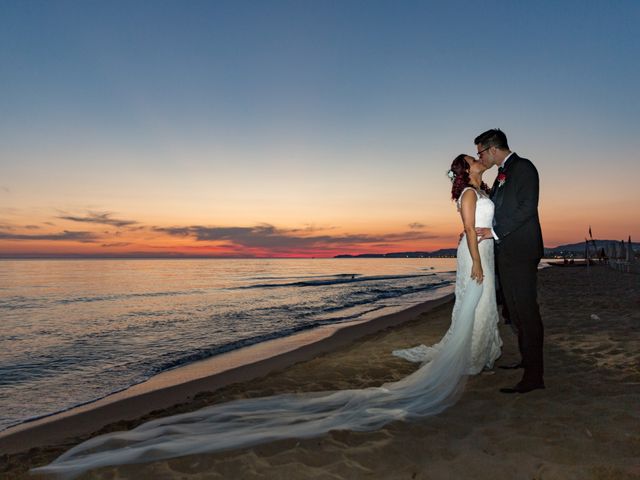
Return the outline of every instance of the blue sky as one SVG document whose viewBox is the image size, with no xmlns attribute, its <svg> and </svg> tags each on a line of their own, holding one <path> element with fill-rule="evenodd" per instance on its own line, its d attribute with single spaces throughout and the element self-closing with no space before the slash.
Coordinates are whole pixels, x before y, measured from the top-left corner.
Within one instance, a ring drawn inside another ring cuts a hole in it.
<svg viewBox="0 0 640 480">
<path fill-rule="evenodd" d="M 456 153 L 474 151 L 473 137 L 488 128 L 500 127 L 508 133 L 513 150 L 533 160 L 541 171 L 544 210 L 551 242 L 580 240 L 585 222 L 603 226 L 602 235 L 640 234 L 638 214 L 612 223 L 609 214 L 640 199 L 637 189 L 640 104 L 640 43 L 637 39 L 640 3 L 633 1 L 483 2 L 267 1 L 4 1 L 0 5 L 0 134 L 1 202 L 11 210 L 0 210 L 0 223 L 15 225 L 47 218 L 47 209 L 76 214 L 92 209 L 162 223 L 162 213 L 175 208 L 163 226 L 179 227 L 179 213 L 205 200 L 228 206 L 229 215 L 195 216 L 187 221 L 219 227 L 241 227 L 269 222 L 288 229 L 305 223 L 378 232 L 397 218 L 433 225 L 439 236 L 457 220 L 445 224 L 437 198 L 447 197 L 441 174 Z M 282 205 L 298 202 L 306 190 L 317 200 L 305 204 L 307 215 Z M 330 211 L 313 211 L 315 203 L 344 206 L 333 222 Z M 374 215 L 366 205 L 379 212 L 382 194 L 399 206 Z M 211 197 L 186 197 L 213 184 L 220 193 Z M 152 201 L 175 188 L 180 201 Z M 554 211 L 564 204 L 568 219 Z"/>
<path fill-rule="evenodd" d="M 3 125 L 15 120 L 46 128 L 54 118 L 81 119 L 81 125 L 116 134 L 120 138 L 150 136 L 148 116 L 157 115 L 182 134 L 198 136 L 203 129 L 242 137 L 248 131 L 267 138 L 299 132 L 313 137 L 328 134 L 339 138 L 344 129 L 364 137 L 386 131 L 401 135 L 407 123 L 432 127 L 457 115 L 468 116 L 470 122 L 500 123 L 518 114 L 539 120 L 555 110 L 566 120 L 579 120 L 584 114 L 595 113 L 613 121 L 624 132 L 631 132 L 637 114 L 638 42 L 634 34 L 640 15 L 638 2 L 455 2 L 243 2 L 151 1 L 143 2 L 15 1 L 2 4 L 3 103 L 7 112 Z"/>
</svg>

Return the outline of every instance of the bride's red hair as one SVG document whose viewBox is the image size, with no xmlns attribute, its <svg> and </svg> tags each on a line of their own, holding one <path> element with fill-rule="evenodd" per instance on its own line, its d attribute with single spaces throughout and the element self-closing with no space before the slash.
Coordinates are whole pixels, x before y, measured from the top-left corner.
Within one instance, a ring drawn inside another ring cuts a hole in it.
<svg viewBox="0 0 640 480">
<path fill-rule="evenodd" d="M 470 155 L 464 154 L 459 154 L 453 161 L 449 170 L 456 176 L 452 180 L 452 185 L 451 194 L 452 200 L 458 200 L 463 190 L 470 185 L 469 169 L 470 167 L 466 159 Z M 489 188 L 483 181 L 480 188 L 489 194 Z"/>
</svg>

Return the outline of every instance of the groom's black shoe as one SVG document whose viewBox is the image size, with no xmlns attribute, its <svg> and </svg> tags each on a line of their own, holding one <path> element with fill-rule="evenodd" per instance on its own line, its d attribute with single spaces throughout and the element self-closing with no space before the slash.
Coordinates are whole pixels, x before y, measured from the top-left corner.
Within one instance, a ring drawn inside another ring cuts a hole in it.
<svg viewBox="0 0 640 480">
<path fill-rule="evenodd" d="M 499 367 L 497 368 L 510 370 L 513 369 L 518 369 L 523 368 L 523 366 L 520 362 L 512 364 L 504 365 L 497 366 Z"/>
<path fill-rule="evenodd" d="M 544 383 L 528 384 L 518 383 L 515 387 L 511 388 L 501 388 L 500 391 L 502 393 L 512 394 L 513 393 L 519 393 L 523 394 L 538 389 L 545 389 Z"/>
</svg>

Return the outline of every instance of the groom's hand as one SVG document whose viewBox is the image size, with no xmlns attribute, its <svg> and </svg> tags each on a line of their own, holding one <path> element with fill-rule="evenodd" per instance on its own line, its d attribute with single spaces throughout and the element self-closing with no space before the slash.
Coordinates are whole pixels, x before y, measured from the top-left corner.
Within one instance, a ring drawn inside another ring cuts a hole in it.
<svg viewBox="0 0 640 480">
<path fill-rule="evenodd" d="M 492 233 L 491 228 L 478 227 L 475 229 L 478 236 L 479 237 L 478 242 L 479 243 L 485 239 L 492 239 L 493 237 Z"/>
</svg>

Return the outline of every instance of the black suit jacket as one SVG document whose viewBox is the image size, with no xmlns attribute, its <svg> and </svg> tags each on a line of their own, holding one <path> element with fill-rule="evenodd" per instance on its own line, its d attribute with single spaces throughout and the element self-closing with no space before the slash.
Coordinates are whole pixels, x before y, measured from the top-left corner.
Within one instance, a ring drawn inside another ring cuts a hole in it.
<svg viewBox="0 0 640 480">
<path fill-rule="evenodd" d="M 496 244 L 496 254 L 510 257 L 538 259 L 542 258 L 544 249 L 538 213 L 539 185 L 539 178 L 537 170 L 531 161 L 520 157 L 514 153 L 508 160 L 502 173 L 506 176 L 504 183 L 500 187 L 497 176 L 492 189 L 491 198 L 495 205 L 494 230 L 498 237 Z"/>
</svg>

